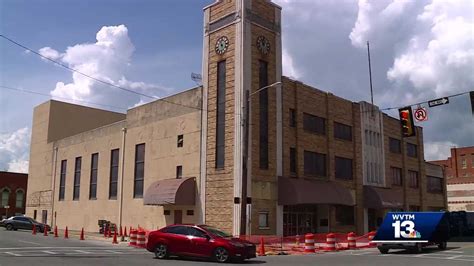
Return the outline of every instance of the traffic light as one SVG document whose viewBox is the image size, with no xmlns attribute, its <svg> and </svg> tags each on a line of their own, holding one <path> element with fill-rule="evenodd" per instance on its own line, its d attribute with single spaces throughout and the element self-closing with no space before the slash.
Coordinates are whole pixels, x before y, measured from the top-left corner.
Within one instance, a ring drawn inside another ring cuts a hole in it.
<svg viewBox="0 0 474 266">
<path fill-rule="evenodd" d="M 400 107 L 399 112 L 402 135 L 404 137 L 408 137 L 415 136 L 416 134 L 412 113 L 412 110 L 410 106 L 407 107 L 401 108 Z"/>
</svg>

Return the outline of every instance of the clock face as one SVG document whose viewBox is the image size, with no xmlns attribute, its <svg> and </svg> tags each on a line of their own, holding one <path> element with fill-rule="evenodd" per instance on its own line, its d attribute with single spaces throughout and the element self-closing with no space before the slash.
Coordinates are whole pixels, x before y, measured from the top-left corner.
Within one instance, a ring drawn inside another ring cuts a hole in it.
<svg viewBox="0 0 474 266">
<path fill-rule="evenodd" d="M 215 48 L 216 53 L 220 55 L 224 54 L 227 50 L 229 45 L 229 41 L 227 37 L 225 36 L 223 36 L 219 38 L 216 43 Z"/>
<path fill-rule="evenodd" d="M 259 36 L 257 39 L 257 47 L 258 49 L 261 53 L 267 55 L 270 50 L 270 42 L 263 36 Z"/>
</svg>

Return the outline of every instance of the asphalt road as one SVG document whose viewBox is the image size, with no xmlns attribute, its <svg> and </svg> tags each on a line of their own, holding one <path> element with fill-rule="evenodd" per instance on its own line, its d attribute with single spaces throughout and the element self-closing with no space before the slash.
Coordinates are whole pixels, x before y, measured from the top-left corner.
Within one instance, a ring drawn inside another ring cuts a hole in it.
<svg viewBox="0 0 474 266">
<path fill-rule="evenodd" d="M 55 238 L 51 236 L 33 235 L 27 231 L 6 231 L 0 227 L 0 266 L 19 265 L 48 265 L 85 265 L 89 266 L 96 265 L 126 266 L 131 265 L 169 265 L 184 266 L 219 265 L 216 263 L 209 261 L 174 258 L 167 260 L 154 259 L 154 255 L 144 250 L 129 247 L 124 243 L 117 245 L 112 245 L 110 241 L 86 240 Z M 365 249 L 353 251 L 345 251 L 305 255 L 272 256 L 260 257 L 238 265 L 290 265 L 294 266 L 303 265 L 379 265 L 387 266 L 394 265 L 432 266 L 457 265 L 474 265 L 474 243 L 470 242 L 463 243 L 448 243 L 448 250 L 440 251 L 435 248 L 427 249 L 423 254 L 412 254 L 402 251 L 391 252 L 385 255 L 380 255 L 376 249 Z"/>
</svg>

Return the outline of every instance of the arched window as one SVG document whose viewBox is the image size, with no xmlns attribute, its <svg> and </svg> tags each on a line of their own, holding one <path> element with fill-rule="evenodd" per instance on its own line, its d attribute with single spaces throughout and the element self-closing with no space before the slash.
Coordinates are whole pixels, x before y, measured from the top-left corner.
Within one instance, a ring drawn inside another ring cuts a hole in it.
<svg viewBox="0 0 474 266">
<path fill-rule="evenodd" d="M 3 207 L 8 205 L 9 203 L 10 189 L 6 188 L 4 188 L 2 189 L 1 198 L 1 203 L 0 205 Z"/>
<path fill-rule="evenodd" d="M 24 191 L 22 189 L 18 189 L 16 192 L 16 208 L 23 208 L 24 200 Z"/>
</svg>

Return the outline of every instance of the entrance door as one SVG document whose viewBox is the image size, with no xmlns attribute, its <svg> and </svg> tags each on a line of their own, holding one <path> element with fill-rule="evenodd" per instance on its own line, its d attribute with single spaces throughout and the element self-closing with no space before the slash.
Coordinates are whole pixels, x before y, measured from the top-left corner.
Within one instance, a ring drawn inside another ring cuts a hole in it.
<svg viewBox="0 0 474 266">
<path fill-rule="evenodd" d="M 174 210 L 174 224 L 182 224 L 182 210 Z"/>
<path fill-rule="evenodd" d="M 42 210 L 42 222 L 43 224 L 47 224 L 47 210 Z"/>
</svg>

